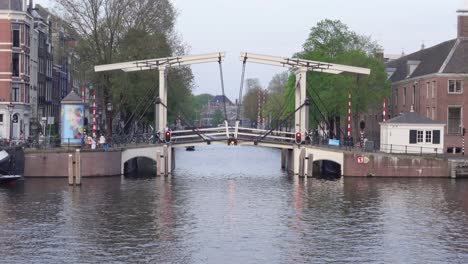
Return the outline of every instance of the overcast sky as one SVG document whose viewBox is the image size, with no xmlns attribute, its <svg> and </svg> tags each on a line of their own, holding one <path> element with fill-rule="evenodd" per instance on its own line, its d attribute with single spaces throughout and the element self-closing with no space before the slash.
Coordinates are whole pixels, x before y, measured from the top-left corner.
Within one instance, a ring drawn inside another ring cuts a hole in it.
<svg viewBox="0 0 468 264">
<path fill-rule="evenodd" d="M 241 67 L 239 56 L 241 51 L 282 56 L 290 56 L 300 50 L 312 27 L 319 21 L 326 18 L 338 19 L 348 25 L 351 30 L 370 36 L 384 47 L 385 53 L 396 54 L 413 52 L 420 49 L 423 42 L 427 47 L 456 37 L 456 10 L 462 6 L 462 0 L 320 0 L 172 0 L 179 14 L 176 29 L 182 40 L 190 47 L 189 54 L 195 54 L 225 51 L 227 56 L 223 69 L 227 96 L 232 100 L 237 98 L 240 85 Z M 196 81 L 195 94 L 206 93 L 221 94 L 218 64 L 192 65 Z M 273 75 L 285 69 L 261 65 L 247 64 L 246 78 L 259 78 L 263 86 L 267 86 Z M 46 4 L 48 0 L 36 0 L 36 2 Z"/>
</svg>

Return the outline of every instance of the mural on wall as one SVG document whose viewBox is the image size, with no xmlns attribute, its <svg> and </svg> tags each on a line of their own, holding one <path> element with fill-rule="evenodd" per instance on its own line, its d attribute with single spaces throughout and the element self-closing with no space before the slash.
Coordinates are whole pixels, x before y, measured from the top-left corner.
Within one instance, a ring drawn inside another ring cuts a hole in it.
<svg viewBox="0 0 468 264">
<path fill-rule="evenodd" d="M 83 136 L 84 120 L 84 105 L 78 105 L 68 104 L 66 105 L 62 105 L 61 108 L 62 128 L 61 126 L 62 143 L 80 143 Z"/>
</svg>

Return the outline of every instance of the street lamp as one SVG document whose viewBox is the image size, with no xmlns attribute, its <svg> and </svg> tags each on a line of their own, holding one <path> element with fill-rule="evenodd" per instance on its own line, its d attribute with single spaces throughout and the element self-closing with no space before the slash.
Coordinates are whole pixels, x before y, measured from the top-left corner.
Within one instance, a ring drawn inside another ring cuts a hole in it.
<svg viewBox="0 0 468 264">
<path fill-rule="evenodd" d="M 9 142 L 11 146 L 12 138 L 12 116 L 14 109 L 14 105 L 15 104 L 11 103 L 7 106 L 8 108 L 8 109 L 10 120 L 10 125 Z"/>
<path fill-rule="evenodd" d="M 107 128 L 107 138 L 109 143 L 111 143 L 112 131 L 112 114 L 113 106 L 111 102 L 108 102 L 106 106 L 107 106 L 106 124 Z"/>
</svg>

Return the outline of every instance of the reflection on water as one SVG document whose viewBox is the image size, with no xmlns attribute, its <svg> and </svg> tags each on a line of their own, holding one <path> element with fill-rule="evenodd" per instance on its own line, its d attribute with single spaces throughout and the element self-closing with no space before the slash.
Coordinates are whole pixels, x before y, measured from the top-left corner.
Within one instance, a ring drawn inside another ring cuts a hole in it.
<svg viewBox="0 0 468 264">
<path fill-rule="evenodd" d="M 35 262 L 54 263 L 113 262 L 192 263 L 306 263 L 335 261 L 343 262 L 430 263 L 460 263 L 468 258 L 468 181 L 443 179 L 404 179 L 348 178 L 335 181 L 324 181 L 313 179 L 296 179 L 289 177 L 280 170 L 280 151 L 258 148 L 209 146 L 194 152 L 177 151 L 177 170 L 172 178 L 121 178 L 85 179 L 81 188 L 68 187 L 66 179 L 27 179 L 23 184 L 0 188 L 0 247 L 2 254 L 2 263 L 24 263 Z"/>
</svg>

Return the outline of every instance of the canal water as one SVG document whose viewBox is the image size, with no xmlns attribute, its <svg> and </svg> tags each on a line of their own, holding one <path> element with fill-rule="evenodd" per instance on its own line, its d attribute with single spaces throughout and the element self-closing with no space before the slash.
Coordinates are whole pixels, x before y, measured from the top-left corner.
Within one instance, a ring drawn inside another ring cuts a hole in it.
<svg viewBox="0 0 468 264">
<path fill-rule="evenodd" d="M 289 177 L 280 169 L 280 151 L 250 147 L 207 146 L 192 152 L 177 150 L 177 170 L 172 178 L 120 178 L 84 179 L 82 188 L 68 187 L 66 179 L 27 179 L 21 184 L 0 188 L 0 263 L 262 263 L 317 263 L 332 262 L 355 263 L 465 263 L 468 259 L 468 181 L 445 179 L 349 178 L 332 181 L 314 179 L 302 180 Z"/>
</svg>

